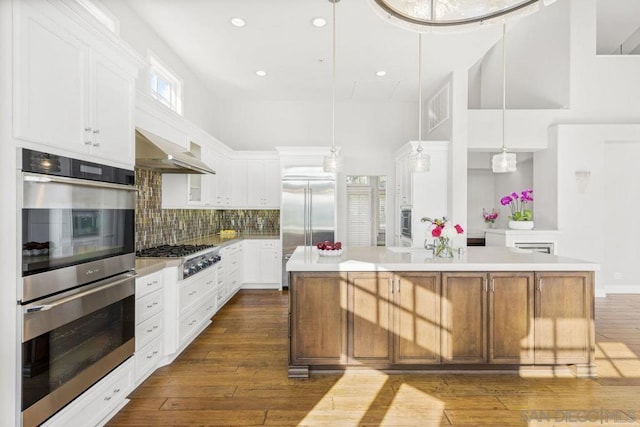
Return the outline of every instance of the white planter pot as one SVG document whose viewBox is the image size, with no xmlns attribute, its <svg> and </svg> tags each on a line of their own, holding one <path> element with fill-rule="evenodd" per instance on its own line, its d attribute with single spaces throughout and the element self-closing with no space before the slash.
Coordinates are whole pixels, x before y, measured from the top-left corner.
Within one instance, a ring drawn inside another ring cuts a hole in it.
<svg viewBox="0 0 640 427">
<path fill-rule="evenodd" d="M 534 225 L 534 221 L 516 221 L 510 220 L 508 224 L 508 225 L 510 229 L 523 230 L 529 230 L 533 229 Z"/>
</svg>

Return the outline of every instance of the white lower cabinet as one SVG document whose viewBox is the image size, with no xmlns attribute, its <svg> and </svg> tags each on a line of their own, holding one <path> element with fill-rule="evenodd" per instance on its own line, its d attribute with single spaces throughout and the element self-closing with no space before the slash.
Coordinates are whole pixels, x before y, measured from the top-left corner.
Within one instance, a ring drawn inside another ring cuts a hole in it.
<svg viewBox="0 0 640 427">
<path fill-rule="evenodd" d="M 243 241 L 228 246 L 221 249 L 223 268 L 224 285 L 226 288 L 226 295 L 225 302 L 233 296 L 241 288 L 243 280 L 243 255 L 245 242 Z"/>
<path fill-rule="evenodd" d="M 135 381 L 138 385 L 151 374 L 159 364 L 163 356 L 164 312 L 164 271 L 160 271 L 136 278 L 136 289 L 135 336 L 136 340 L 135 361 Z"/>
<path fill-rule="evenodd" d="M 110 373 L 42 425 L 48 427 L 76 427 L 99 426 L 103 425 L 120 409 L 129 401 L 125 398 L 134 388 L 134 359 L 130 358 Z"/>
<path fill-rule="evenodd" d="M 281 249 L 280 240 L 275 239 L 261 240 L 245 240 L 244 258 L 243 262 L 244 268 L 244 278 L 243 287 L 255 289 L 264 288 L 279 288 L 281 281 Z"/>
</svg>

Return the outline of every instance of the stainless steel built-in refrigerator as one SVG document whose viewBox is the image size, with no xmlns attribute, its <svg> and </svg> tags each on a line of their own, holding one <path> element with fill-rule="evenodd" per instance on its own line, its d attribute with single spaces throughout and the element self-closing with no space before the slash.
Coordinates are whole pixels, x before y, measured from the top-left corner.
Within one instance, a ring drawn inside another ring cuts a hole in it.
<svg viewBox="0 0 640 427">
<path fill-rule="evenodd" d="M 336 208 L 335 203 L 335 181 L 319 173 L 315 176 L 303 177 L 299 176 L 283 177 L 282 188 L 281 227 L 283 253 L 282 280 L 283 287 L 288 287 L 288 276 L 285 265 L 297 246 L 314 246 L 319 242 L 328 240 L 333 242 L 335 237 Z"/>
</svg>

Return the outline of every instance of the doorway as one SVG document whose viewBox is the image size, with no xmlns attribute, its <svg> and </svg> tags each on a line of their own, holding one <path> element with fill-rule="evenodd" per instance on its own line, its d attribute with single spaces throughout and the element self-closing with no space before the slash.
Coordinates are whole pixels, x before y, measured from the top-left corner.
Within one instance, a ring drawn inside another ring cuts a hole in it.
<svg viewBox="0 0 640 427">
<path fill-rule="evenodd" d="M 358 176 L 347 176 L 347 245 L 351 247 L 356 246 L 385 246 L 386 236 L 386 187 L 387 181 L 386 176 L 372 176 L 360 175 Z"/>
</svg>

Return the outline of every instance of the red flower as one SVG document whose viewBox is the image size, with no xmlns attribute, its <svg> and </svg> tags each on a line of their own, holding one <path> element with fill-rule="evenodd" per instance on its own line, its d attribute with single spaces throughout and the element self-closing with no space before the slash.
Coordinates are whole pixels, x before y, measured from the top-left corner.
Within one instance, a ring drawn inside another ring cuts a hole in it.
<svg viewBox="0 0 640 427">
<path fill-rule="evenodd" d="M 456 223 L 455 228 L 458 234 L 462 234 L 464 231 L 462 227 L 458 224 L 457 225 Z"/>
<path fill-rule="evenodd" d="M 437 226 L 432 229 L 432 237 L 441 237 L 442 227 Z"/>
</svg>

